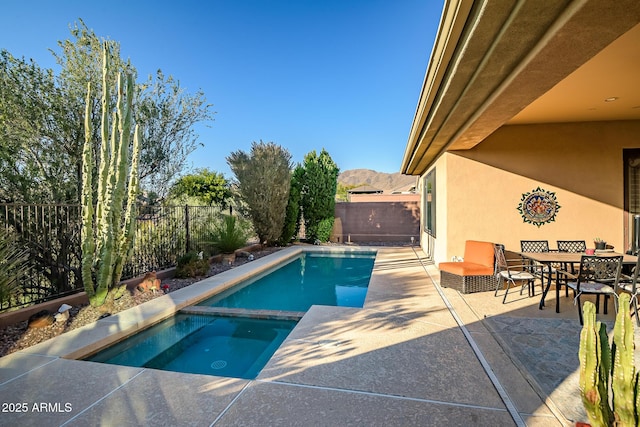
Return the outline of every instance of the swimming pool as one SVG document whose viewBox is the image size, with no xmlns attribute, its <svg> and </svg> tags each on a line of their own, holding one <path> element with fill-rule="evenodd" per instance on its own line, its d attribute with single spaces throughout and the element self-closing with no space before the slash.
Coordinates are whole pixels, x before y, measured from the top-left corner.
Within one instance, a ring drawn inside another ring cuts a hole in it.
<svg viewBox="0 0 640 427">
<path fill-rule="evenodd" d="M 363 307 L 376 255 L 376 251 L 316 252 L 304 252 L 268 270 L 194 306 L 184 308 L 182 312 L 84 359 L 90 361 L 129 366 L 248 379 L 254 379 L 298 322 L 291 318 L 298 318 L 313 305 L 328 305 L 354 307 Z"/>
<path fill-rule="evenodd" d="M 178 314 L 173 317 L 108 348 L 84 360 L 120 365 L 150 368 L 187 373 L 205 374 L 247 379 L 254 379 L 297 323 L 289 320 L 254 319 L 188 314 Z"/>
<path fill-rule="evenodd" d="M 303 253 L 276 269 L 244 282 L 226 291 L 212 297 L 198 304 L 213 307 L 227 307 L 260 310 L 306 311 L 313 305 L 323 305 L 353 307 L 363 307 L 373 267 L 376 251 L 366 252 L 320 253 Z"/>
</svg>

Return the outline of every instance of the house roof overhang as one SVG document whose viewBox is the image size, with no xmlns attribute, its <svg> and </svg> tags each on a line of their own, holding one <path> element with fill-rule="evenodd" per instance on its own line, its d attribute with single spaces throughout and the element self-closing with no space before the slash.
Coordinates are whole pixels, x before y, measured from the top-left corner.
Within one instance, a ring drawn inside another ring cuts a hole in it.
<svg viewBox="0 0 640 427">
<path fill-rule="evenodd" d="M 640 119 L 640 2 L 633 0 L 606 2 L 599 0 L 547 0 L 542 3 L 537 0 L 500 1 L 445 0 L 439 27 L 411 128 L 401 168 L 401 173 L 421 176 L 445 151 L 471 149 L 503 125 L 560 122 Z M 605 98 L 619 98 L 605 105 Z"/>
</svg>

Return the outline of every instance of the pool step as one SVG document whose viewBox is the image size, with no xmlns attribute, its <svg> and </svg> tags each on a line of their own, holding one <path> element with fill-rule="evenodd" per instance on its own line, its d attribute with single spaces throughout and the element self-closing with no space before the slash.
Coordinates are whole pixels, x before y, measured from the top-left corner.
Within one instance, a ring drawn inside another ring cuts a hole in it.
<svg viewBox="0 0 640 427">
<path fill-rule="evenodd" d="M 223 316 L 232 317 L 245 317 L 257 319 L 268 319 L 291 320 L 299 321 L 304 316 L 305 312 L 274 310 L 257 310 L 234 308 L 219 307 L 199 306 L 189 306 L 180 310 L 181 313 L 192 314 L 202 314 Z"/>
</svg>

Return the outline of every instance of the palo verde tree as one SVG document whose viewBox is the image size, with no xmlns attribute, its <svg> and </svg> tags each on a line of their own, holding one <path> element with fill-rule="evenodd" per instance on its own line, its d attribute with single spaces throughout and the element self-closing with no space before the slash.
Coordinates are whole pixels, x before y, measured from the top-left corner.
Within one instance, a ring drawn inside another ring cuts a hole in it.
<svg viewBox="0 0 640 427">
<path fill-rule="evenodd" d="M 133 103 L 136 121 L 146 131 L 141 135 L 140 146 L 140 183 L 147 190 L 154 191 L 164 198 L 173 180 L 188 166 L 187 157 L 199 146 L 198 137 L 194 130 L 196 124 L 213 120 L 212 105 L 208 104 L 203 92 L 188 93 L 180 85 L 179 81 L 172 76 L 166 76 L 158 69 L 154 76 L 148 76 L 147 80 L 135 87 Z M 84 101 L 84 91 L 88 77 L 96 88 L 100 88 L 100 68 L 103 40 L 99 37 L 81 20 L 69 29 L 73 38 L 58 42 L 62 53 L 54 55 L 62 70 L 60 74 L 61 86 L 65 87 L 69 95 L 80 102 Z M 121 59 L 119 42 L 109 41 L 113 55 L 112 69 L 109 73 L 113 76 L 119 73 L 132 74 L 135 80 L 138 72 L 131 63 Z M 100 116 L 98 112 L 99 106 L 96 104 L 92 106 L 92 112 L 96 118 Z"/>
<path fill-rule="evenodd" d="M 339 182 L 338 182 L 337 186 L 336 199 L 337 202 L 347 202 L 349 199 L 348 194 L 349 190 L 353 189 L 366 184 L 343 184 Z"/>
<path fill-rule="evenodd" d="M 33 203 L 52 202 L 78 202 L 79 163 L 82 144 L 82 105 L 66 98 L 52 71 L 42 69 L 34 62 L 15 58 L 5 50 L 0 50 L 0 202 Z M 79 122 L 71 124 L 72 119 Z"/>
<path fill-rule="evenodd" d="M 102 45 L 105 40 L 99 37 L 81 21 L 70 28 L 71 38 L 58 42 L 59 51 L 52 53 L 60 67 L 59 73 L 40 67 L 33 61 L 17 58 L 5 50 L 0 50 L 0 202 L 37 203 L 78 203 L 80 199 L 84 135 L 83 122 L 87 81 L 91 82 L 94 91 L 100 92 L 102 83 Z M 146 191 L 154 191 L 164 198 L 173 180 L 188 166 L 187 157 L 199 144 L 194 128 L 196 124 L 212 121 L 214 112 L 201 91 L 188 94 L 172 76 L 165 76 L 159 69 L 155 76 L 150 76 L 145 83 L 136 85 L 133 96 L 136 121 L 145 131 L 141 136 L 140 180 Z M 133 65 L 120 57 L 119 42 L 109 41 L 111 52 L 110 79 L 115 80 L 118 73 L 132 74 L 135 81 L 137 71 Z M 91 107 L 93 140 L 98 141 L 100 125 L 100 102 L 94 98 Z M 93 156 L 98 159 L 98 144 L 93 147 Z M 115 103 L 115 94 L 111 94 L 110 104 Z"/>
<path fill-rule="evenodd" d="M 301 191 L 301 204 L 305 225 L 306 239 L 313 240 L 328 241 L 332 231 L 335 212 L 335 199 L 339 169 L 324 147 L 318 156 L 314 149 L 304 157 Z"/>
<path fill-rule="evenodd" d="M 245 204 L 250 218 L 261 243 L 272 245 L 279 239 L 282 233 L 290 187 L 291 155 L 287 150 L 272 142 L 265 143 L 261 141 L 259 143 L 253 142 L 249 153 L 239 150 L 231 153 L 227 158 L 227 162 L 236 178 L 236 183 L 240 199 Z"/>
<path fill-rule="evenodd" d="M 70 28 L 70 38 L 60 42 L 52 53 L 59 66 L 55 70 L 42 67 L 33 61 L 15 56 L 0 48 L 0 203 L 51 204 L 80 204 L 82 188 L 83 147 L 85 143 L 84 118 L 87 82 L 91 82 L 92 92 L 102 93 L 102 43 L 108 41 L 111 49 L 109 79 L 113 88 L 118 73 L 137 75 L 134 66 L 120 57 L 119 43 L 100 38 L 81 21 Z M 176 80 L 159 72 L 141 84 L 137 84 L 133 93 L 133 115 L 143 131 L 140 136 L 140 179 L 146 195 L 157 193 L 160 199 L 164 197 L 171 183 L 188 166 L 187 157 L 199 144 L 193 125 L 211 121 L 214 113 L 201 92 L 187 93 Z M 53 225 L 49 231 L 51 243 L 43 246 L 34 241 L 27 242 L 34 262 L 33 268 L 45 276 L 51 285 L 46 287 L 53 293 L 72 289 L 79 284 L 80 268 L 79 234 L 76 226 L 79 222 L 79 212 L 70 208 L 64 221 L 59 221 L 54 210 L 46 210 L 40 221 Z M 94 159 L 100 160 L 100 97 L 91 99 L 90 112 Z M 28 219 L 15 216 L 6 220 L 13 229 L 20 230 L 29 227 Z M 111 90 L 109 104 L 115 106 L 116 94 Z M 93 181 L 99 180 L 94 169 Z"/>
<path fill-rule="evenodd" d="M 111 54 L 106 41 L 103 48 L 103 70 L 100 133 L 100 154 L 96 186 L 93 180 L 94 161 L 93 150 L 94 145 L 91 118 L 92 92 L 90 82 L 87 89 L 85 119 L 85 142 L 83 147 L 82 190 L 81 200 L 82 210 L 82 227 L 81 234 L 82 256 L 82 277 L 85 290 L 93 306 L 102 306 L 110 295 L 114 300 L 123 289 L 119 284 L 124 264 L 132 248 L 136 222 L 136 207 L 135 202 L 138 189 L 138 167 L 140 132 L 137 124 L 134 132 L 131 163 L 129 159 L 132 121 L 132 106 L 134 87 L 134 79 L 132 74 L 128 74 L 125 85 L 122 73 L 118 76 L 116 109 L 112 111 L 110 100 L 109 62 Z"/>
<path fill-rule="evenodd" d="M 218 173 L 205 168 L 197 170 L 194 174 L 184 175 L 173 184 L 169 195 L 175 200 L 181 200 L 186 197 L 192 198 L 199 203 L 208 206 L 220 206 L 222 209 L 226 207 L 231 196 L 230 184 L 222 173 Z"/>
</svg>

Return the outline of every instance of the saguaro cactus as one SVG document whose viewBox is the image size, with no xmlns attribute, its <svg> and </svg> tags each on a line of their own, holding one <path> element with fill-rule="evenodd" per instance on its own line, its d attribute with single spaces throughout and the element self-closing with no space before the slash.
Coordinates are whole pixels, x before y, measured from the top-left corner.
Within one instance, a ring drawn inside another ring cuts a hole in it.
<svg viewBox="0 0 640 427">
<path fill-rule="evenodd" d="M 138 190 L 138 165 L 140 132 L 137 125 L 134 132 L 132 161 L 129 165 L 129 147 L 131 138 L 132 104 L 134 86 L 133 75 L 128 75 L 125 87 L 122 75 L 118 77 L 118 97 L 115 111 L 111 114 L 110 100 L 110 88 L 108 77 L 110 53 L 106 42 L 103 48 L 103 83 L 101 105 L 101 134 L 99 167 L 97 189 L 94 188 L 93 177 L 94 164 L 91 119 L 91 87 L 88 85 L 85 118 L 85 141 L 83 150 L 82 227 L 82 276 L 84 287 L 93 306 L 103 305 L 110 290 L 118 288 L 124 264 L 132 248 L 135 228 L 135 201 Z M 109 114 L 113 115 L 111 125 L 109 121 Z M 97 199 L 94 207 L 94 191 Z"/>
<path fill-rule="evenodd" d="M 592 426 L 636 426 L 638 422 L 638 409 L 640 405 L 640 386 L 634 362 L 634 332 L 629 313 L 630 296 L 623 292 L 619 298 L 619 307 L 613 332 L 613 341 L 610 348 L 605 324 L 596 321 L 595 306 L 589 302 L 584 303 L 584 324 L 581 332 L 579 353 L 580 365 L 580 387 L 582 400 Z"/>
</svg>

